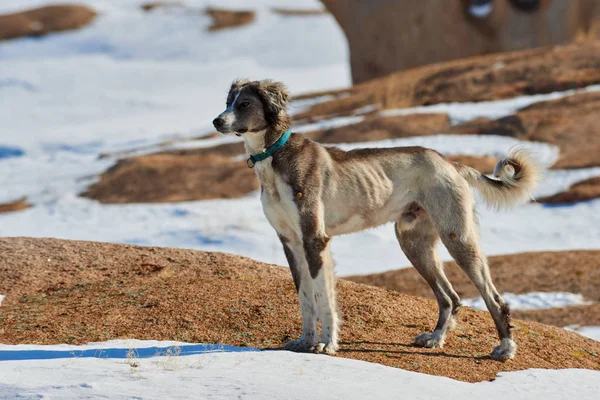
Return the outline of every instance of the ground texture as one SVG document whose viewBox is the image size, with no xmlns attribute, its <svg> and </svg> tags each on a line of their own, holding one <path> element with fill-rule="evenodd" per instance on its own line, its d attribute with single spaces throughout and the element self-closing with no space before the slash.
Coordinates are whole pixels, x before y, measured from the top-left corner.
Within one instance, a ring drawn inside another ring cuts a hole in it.
<svg viewBox="0 0 600 400">
<path fill-rule="evenodd" d="M 300 335 L 300 316 L 292 279 L 286 268 L 260 263 L 247 258 L 220 253 L 51 239 L 3 238 L 0 242 L 0 292 L 6 296 L 0 309 L 0 343 L 80 343 L 120 338 L 132 338 L 228 344 L 273 349 Z M 493 379 L 498 372 L 534 368 L 577 368 L 600 369 L 600 343 L 562 329 L 533 322 L 515 321 L 515 335 L 520 351 L 515 359 L 505 363 L 492 361 L 487 355 L 498 342 L 489 313 L 463 308 L 458 312 L 458 328 L 450 334 L 444 349 L 425 349 L 412 346 L 414 336 L 433 327 L 437 316 L 436 306 L 432 300 L 351 282 L 341 279 L 338 283 L 340 309 L 344 319 L 341 335 L 341 350 L 338 355 L 471 382 Z"/>
</svg>

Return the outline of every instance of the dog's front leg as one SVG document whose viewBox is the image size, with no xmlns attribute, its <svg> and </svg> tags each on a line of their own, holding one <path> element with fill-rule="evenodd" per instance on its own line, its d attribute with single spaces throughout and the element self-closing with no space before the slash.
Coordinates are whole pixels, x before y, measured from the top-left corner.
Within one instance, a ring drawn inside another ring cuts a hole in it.
<svg viewBox="0 0 600 400">
<path fill-rule="evenodd" d="M 332 260 L 329 247 L 330 238 L 325 233 L 322 212 L 315 213 L 301 213 L 300 221 L 303 237 L 303 244 L 309 272 L 312 280 L 320 318 L 322 325 L 321 342 L 317 344 L 314 351 L 320 353 L 334 354 L 338 349 L 338 329 L 339 321 L 337 313 L 335 290 L 335 280 Z"/>
<path fill-rule="evenodd" d="M 282 243 L 298 295 L 302 316 L 302 336 L 297 340 L 293 340 L 285 344 L 284 349 L 297 352 L 305 352 L 312 351 L 317 343 L 317 309 L 313 285 L 313 281 L 310 275 L 302 242 L 298 240 L 291 240 L 281 235 L 279 237 Z"/>
</svg>

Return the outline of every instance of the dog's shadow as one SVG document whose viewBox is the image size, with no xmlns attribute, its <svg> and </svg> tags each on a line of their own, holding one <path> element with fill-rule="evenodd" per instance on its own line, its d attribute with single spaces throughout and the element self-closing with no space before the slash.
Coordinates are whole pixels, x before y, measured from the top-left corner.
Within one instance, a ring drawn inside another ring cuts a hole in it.
<svg viewBox="0 0 600 400">
<path fill-rule="evenodd" d="M 351 342 L 342 342 L 338 343 L 342 346 L 338 351 L 338 354 L 365 353 L 377 353 L 384 354 L 390 358 L 400 358 L 404 355 L 420 355 L 428 357 L 440 357 L 461 359 L 482 360 L 492 360 L 491 355 L 479 356 L 475 356 L 452 354 L 446 352 L 433 350 L 427 351 L 418 351 L 402 350 L 397 348 L 423 349 L 421 347 L 413 343 L 409 344 L 401 343 L 384 342 L 364 341 L 353 341 Z M 377 346 L 396 347 L 396 349 L 380 349 L 365 348 L 368 346 Z M 268 348 L 264 348 L 265 351 L 275 351 L 286 350 L 282 347 L 272 347 Z M 344 347 L 345 346 L 350 346 L 350 348 Z"/>
</svg>

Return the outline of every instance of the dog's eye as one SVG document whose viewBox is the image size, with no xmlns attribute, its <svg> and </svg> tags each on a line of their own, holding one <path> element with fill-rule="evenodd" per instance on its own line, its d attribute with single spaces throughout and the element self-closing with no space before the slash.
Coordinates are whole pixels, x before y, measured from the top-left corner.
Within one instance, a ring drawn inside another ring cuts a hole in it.
<svg viewBox="0 0 600 400">
<path fill-rule="evenodd" d="M 240 106 L 241 108 L 245 108 L 249 106 L 250 104 L 250 102 L 246 101 L 245 101 L 241 103 Z"/>
</svg>

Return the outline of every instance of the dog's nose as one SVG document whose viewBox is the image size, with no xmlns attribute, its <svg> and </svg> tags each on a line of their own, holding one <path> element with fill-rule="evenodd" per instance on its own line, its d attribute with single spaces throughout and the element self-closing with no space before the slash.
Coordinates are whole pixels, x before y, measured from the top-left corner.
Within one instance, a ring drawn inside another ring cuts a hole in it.
<svg viewBox="0 0 600 400">
<path fill-rule="evenodd" d="M 224 122 L 225 121 L 221 118 L 216 118 L 213 120 L 213 124 L 217 129 L 223 126 Z"/>
</svg>

